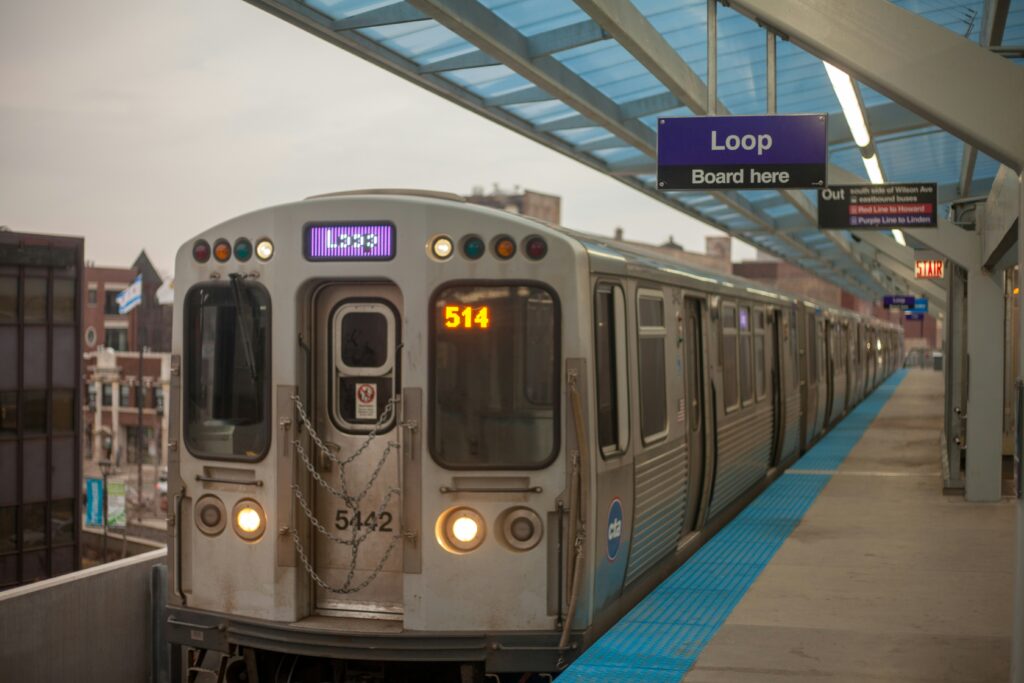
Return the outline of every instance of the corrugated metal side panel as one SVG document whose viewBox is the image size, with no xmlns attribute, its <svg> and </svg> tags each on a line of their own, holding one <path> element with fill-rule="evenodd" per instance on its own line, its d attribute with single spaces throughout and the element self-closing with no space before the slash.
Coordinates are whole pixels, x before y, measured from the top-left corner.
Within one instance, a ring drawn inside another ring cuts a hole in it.
<svg viewBox="0 0 1024 683">
<path fill-rule="evenodd" d="M 627 584 L 641 575 L 659 559 L 675 549 L 681 536 L 687 502 L 689 466 L 688 448 L 684 440 L 664 450 L 642 455 L 637 459 L 635 470 L 635 526 L 632 534 L 631 547 L 626 577 Z"/>
<path fill-rule="evenodd" d="M 772 441 L 772 414 L 770 402 L 766 401 L 758 405 L 754 411 L 742 411 L 720 428 L 718 439 L 718 460 L 709 516 L 715 516 L 765 475 L 769 466 Z"/>
</svg>

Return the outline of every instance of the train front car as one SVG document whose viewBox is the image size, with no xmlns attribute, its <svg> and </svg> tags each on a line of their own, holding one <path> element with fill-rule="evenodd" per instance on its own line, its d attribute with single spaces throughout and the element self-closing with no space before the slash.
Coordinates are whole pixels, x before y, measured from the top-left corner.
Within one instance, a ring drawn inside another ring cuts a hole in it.
<svg viewBox="0 0 1024 683">
<path fill-rule="evenodd" d="M 438 680 L 450 671 L 457 681 L 495 671 L 555 671 L 559 657 L 560 626 L 568 604 L 570 458 L 566 456 L 572 418 L 566 368 L 589 353 L 588 325 L 565 312 L 587 310 L 587 256 L 577 242 L 537 222 L 439 197 L 363 193 L 317 198 L 250 213 L 209 230 L 183 246 L 177 255 L 172 384 L 170 640 L 188 651 L 185 668 L 225 671 L 220 680 L 240 680 L 258 670 L 261 679 L 341 680 L 364 675 L 390 679 Z"/>
</svg>

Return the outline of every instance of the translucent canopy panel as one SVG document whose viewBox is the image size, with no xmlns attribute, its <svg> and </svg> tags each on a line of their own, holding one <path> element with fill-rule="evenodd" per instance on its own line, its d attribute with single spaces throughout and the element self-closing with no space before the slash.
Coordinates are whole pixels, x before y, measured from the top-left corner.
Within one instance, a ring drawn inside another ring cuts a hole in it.
<svg viewBox="0 0 1024 683">
<path fill-rule="evenodd" d="M 656 189 L 657 118 L 704 113 L 708 71 L 707 0 L 618 0 L 609 4 L 630 17 L 628 25 L 602 23 L 600 14 L 588 15 L 589 2 L 565 0 L 418 0 L 415 4 L 390 0 L 248 0 L 443 96 L 580 161 L 748 243 L 816 271 L 858 295 L 869 297 L 882 291 L 878 281 L 852 249 L 849 235 L 841 231 L 825 233 L 816 229 L 816 191 L 663 192 Z M 858 92 L 886 181 L 937 182 L 945 202 L 957 197 L 965 146 L 961 141 L 861 83 Z M 778 113 L 828 113 L 831 166 L 866 179 L 862 151 L 852 140 L 843 111 L 821 60 L 785 39 L 776 39 L 776 105 Z M 717 91 L 720 114 L 764 114 L 767 110 L 767 34 L 763 27 L 721 4 L 717 8 Z M 892 0 L 895 5 L 970 41 L 979 42 L 983 20 L 984 0 Z M 1011 0 L 1002 43 L 1024 45 L 1024 0 Z M 978 153 L 969 189 L 986 192 L 1000 166 L 989 157 Z M 680 87 L 670 79 L 684 70 L 697 78 L 697 90 L 690 92 L 696 112 L 680 99 Z M 652 69 L 654 47 L 667 48 L 658 58 L 672 57 L 667 69 Z"/>
</svg>

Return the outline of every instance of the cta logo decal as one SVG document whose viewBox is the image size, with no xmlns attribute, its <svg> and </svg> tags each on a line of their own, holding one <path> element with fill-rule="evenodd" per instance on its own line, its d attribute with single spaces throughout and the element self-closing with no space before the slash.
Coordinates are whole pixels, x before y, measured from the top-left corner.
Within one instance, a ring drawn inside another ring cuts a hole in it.
<svg viewBox="0 0 1024 683">
<path fill-rule="evenodd" d="M 620 500 L 616 497 L 611 502 L 608 513 L 607 542 L 607 556 L 610 561 L 614 561 L 618 554 L 621 545 L 621 541 L 623 522 L 623 508 Z"/>
</svg>

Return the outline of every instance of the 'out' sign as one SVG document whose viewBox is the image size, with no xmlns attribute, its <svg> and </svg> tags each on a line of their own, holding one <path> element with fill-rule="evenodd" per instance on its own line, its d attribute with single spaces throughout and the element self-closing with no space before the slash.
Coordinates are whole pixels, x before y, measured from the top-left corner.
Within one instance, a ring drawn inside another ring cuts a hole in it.
<svg viewBox="0 0 1024 683">
<path fill-rule="evenodd" d="M 919 259 L 915 261 L 915 278 L 920 279 L 940 279 L 944 277 L 944 261 L 941 259 Z"/>
</svg>

